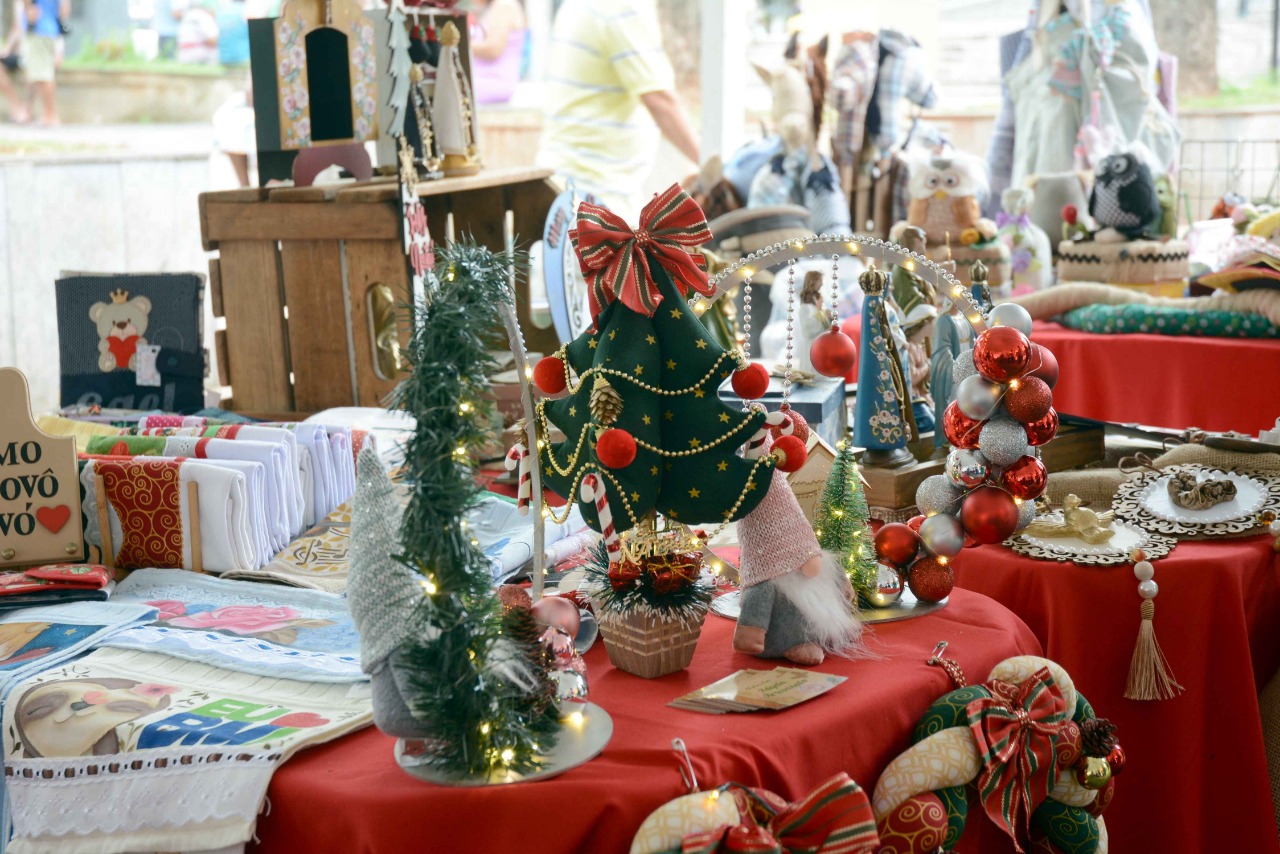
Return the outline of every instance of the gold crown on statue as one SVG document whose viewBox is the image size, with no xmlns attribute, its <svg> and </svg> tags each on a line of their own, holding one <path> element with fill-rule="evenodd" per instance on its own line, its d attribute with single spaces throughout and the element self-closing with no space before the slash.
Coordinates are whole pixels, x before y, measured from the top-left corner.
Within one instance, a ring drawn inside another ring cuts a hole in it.
<svg viewBox="0 0 1280 854">
<path fill-rule="evenodd" d="M 113 304 L 123 304 L 128 302 L 129 298 L 129 291 L 122 289 L 116 289 L 109 293 Z"/>
</svg>

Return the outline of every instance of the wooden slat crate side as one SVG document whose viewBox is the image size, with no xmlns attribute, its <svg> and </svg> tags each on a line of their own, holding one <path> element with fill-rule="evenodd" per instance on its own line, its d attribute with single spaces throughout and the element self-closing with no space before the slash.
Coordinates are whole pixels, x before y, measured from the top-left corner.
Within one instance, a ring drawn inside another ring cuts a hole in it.
<svg viewBox="0 0 1280 854">
<path fill-rule="evenodd" d="M 294 409 L 293 392 L 289 379 L 290 366 L 277 245 L 274 241 L 257 240 L 253 241 L 228 241 L 220 245 L 220 273 L 223 315 L 226 319 L 225 341 L 226 351 L 225 364 L 229 375 L 236 378 L 233 390 L 235 407 L 245 409 Z"/>
<path fill-rule="evenodd" d="M 343 291 L 341 245 L 337 240 L 283 240 L 281 247 L 285 302 L 288 307 L 288 337 L 293 375 L 295 407 L 300 410 L 314 411 L 337 406 L 350 406 L 356 403 L 352 382 L 351 360 L 348 354 L 348 333 Z"/>
<path fill-rule="evenodd" d="M 398 377 L 381 377 L 375 366 L 373 328 L 369 311 L 369 291 L 378 284 L 389 286 L 398 305 L 410 299 L 406 260 L 399 243 L 384 241 L 348 241 L 346 245 L 349 290 L 357 381 L 356 395 L 359 406 L 385 406 L 387 395 L 395 388 Z M 408 345 L 409 327 L 407 320 L 398 311 L 401 348 Z"/>
<path fill-rule="evenodd" d="M 207 222 L 206 241 L 215 243 L 230 240 L 307 240 L 380 239 L 399 240 L 401 232 L 401 223 L 397 207 L 391 203 L 361 206 L 355 213 L 350 206 L 308 202 L 230 203 L 208 200 L 205 204 Z"/>
<path fill-rule="evenodd" d="M 215 331 L 214 335 L 215 355 L 219 382 L 223 385 L 231 385 L 232 381 L 230 371 L 228 355 L 227 333 L 225 329 Z"/>
<path fill-rule="evenodd" d="M 209 258 L 208 263 L 208 279 L 212 313 L 216 317 L 224 317 L 222 286 L 221 281 L 221 270 L 219 258 Z"/>
</svg>

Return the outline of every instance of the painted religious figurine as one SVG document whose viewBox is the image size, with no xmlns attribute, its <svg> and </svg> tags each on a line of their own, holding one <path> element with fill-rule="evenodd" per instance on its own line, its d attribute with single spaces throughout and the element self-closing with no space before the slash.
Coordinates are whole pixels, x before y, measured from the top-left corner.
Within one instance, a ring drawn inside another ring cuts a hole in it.
<svg viewBox="0 0 1280 854">
<path fill-rule="evenodd" d="M 479 170 L 481 164 L 478 145 L 479 132 L 474 100 L 470 84 L 459 53 L 460 33 L 451 20 L 440 30 L 441 51 L 432 106 L 432 122 L 436 140 L 443 155 L 443 170 L 446 175 L 471 174 Z"/>
<path fill-rule="evenodd" d="M 890 295 L 893 316 L 890 320 L 891 325 L 896 327 L 895 338 L 904 361 L 904 370 L 910 387 L 913 414 L 919 433 L 926 433 L 934 429 L 935 422 L 930 394 L 930 355 L 935 323 L 938 314 L 936 289 L 906 265 L 897 265 L 892 269 Z M 922 229 L 909 225 L 901 231 L 899 243 L 910 251 L 923 254 L 925 250 L 925 235 Z"/>
<path fill-rule="evenodd" d="M 910 464 L 915 459 L 905 445 L 918 435 L 911 407 L 907 365 L 895 341 L 887 307 L 888 275 L 873 268 L 861 274 L 859 282 L 865 296 L 861 324 L 861 347 L 858 375 L 858 391 L 855 404 L 853 442 L 867 449 L 862 460 L 865 465 L 890 466 Z"/>
</svg>

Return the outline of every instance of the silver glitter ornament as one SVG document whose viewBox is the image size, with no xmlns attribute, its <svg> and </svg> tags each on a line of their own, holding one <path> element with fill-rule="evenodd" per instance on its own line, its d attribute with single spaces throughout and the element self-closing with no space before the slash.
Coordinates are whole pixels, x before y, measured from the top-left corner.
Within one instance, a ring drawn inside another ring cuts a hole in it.
<svg viewBox="0 0 1280 854">
<path fill-rule="evenodd" d="M 1034 519 L 1036 515 L 1036 506 L 1034 501 L 1028 501 L 1024 500 L 1018 507 L 1019 516 L 1016 530 L 1020 531 L 1027 527 Z"/>
<path fill-rule="evenodd" d="M 984 421 L 992 417 L 999 403 L 1004 390 L 1003 386 L 992 382 L 976 374 L 962 380 L 956 390 L 955 400 L 961 412 L 970 418 L 979 421 Z"/>
<path fill-rule="evenodd" d="M 935 514 L 925 519 L 918 532 L 922 542 L 927 549 L 936 556 L 951 557 L 959 553 L 963 547 L 965 535 L 960 522 L 955 516 L 944 514 Z"/>
<path fill-rule="evenodd" d="M 927 515 L 938 513 L 953 515 L 959 512 L 961 499 L 965 493 L 963 489 L 951 483 L 945 475 L 933 475 L 921 482 L 916 494 L 916 503 L 920 513 Z"/>
<path fill-rule="evenodd" d="M 1002 303 L 993 307 L 989 313 L 988 326 L 1008 326 L 1020 332 L 1029 337 L 1032 331 L 1032 318 L 1028 311 L 1020 305 L 1013 303 Z"/>
<path fill-rule="evenodd" d="M 1031 453 L 1025 430 L 1019 423 L 1001 418 L 990 420 L 984 424 L 979 435 L 979 450 L 988 461 L 999 466 L 1008 466 L 1022 456 Z"/>
<path fill-rule="evenodd" d="M 978 374 L 975 364 L 974 366 L 972 348 L 963 351 L 955 358 L 952 372 L 953 382 L 958 385 L 966 378 Z"/>
</svg>

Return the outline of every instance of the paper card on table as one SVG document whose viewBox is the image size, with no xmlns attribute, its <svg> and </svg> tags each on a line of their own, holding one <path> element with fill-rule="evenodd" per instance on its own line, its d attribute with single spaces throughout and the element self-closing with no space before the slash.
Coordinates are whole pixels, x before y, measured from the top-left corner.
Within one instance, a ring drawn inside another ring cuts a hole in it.
<svg viewBox="0 0 1280 854">
<path fill-rule="evenodd" d="M 778 667 L 770 670 L 747 669 L 738 671 L 716 682 L 674 700 L 669 705 L 690 710 L 714 713 L 732 711 L 781 710 L 809 700 L 826 692 L 845 681 L 846 677 L 788 667 Z"/>
</svg>

